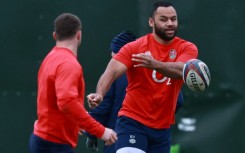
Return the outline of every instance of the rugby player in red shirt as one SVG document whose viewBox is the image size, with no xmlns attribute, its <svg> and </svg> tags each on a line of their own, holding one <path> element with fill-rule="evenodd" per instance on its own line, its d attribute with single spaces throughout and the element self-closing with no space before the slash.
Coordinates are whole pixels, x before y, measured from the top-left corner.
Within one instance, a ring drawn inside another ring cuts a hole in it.
<svg viewBox="0 0 245 153">
<path fill-rule="evenodd" d="M 118 140 L 115 145 L 116 147 L 117 153 L 169 153 L 171 144 L 171 124 L 174 124 L 175 120 L 175 113 L 177 98 L 183 83 L 182 76 L 182 70 L 185 62 L 193 58 L 197 58 L 198 52 L 197 46 L 190 42 L 176 36 L 176 33 L 178 25 L 177 14 L 175 9 L 171 3 L 160 1 L 153 4 L 151 16 L 149 19 L 149 24 L 152 28 L 153 32 L 139 38 L 135 41 L 128 43 L 120 49 L 119 53 L 114 56 L 109 63 L 105 71 L 100 78 L 97 85 L 96 93 L 92 93 L 87 96 L 90 107 L 95 107 L 102 101 L 105 94 L 113 81 L 126 72 L 128 80 L 128 86 L 126 90 L 126 95 L 121 108 L 118 114 L 118 118 L 115 129 L 118 135 Z"/>
<path fill-rule="evenodd" d="M 90 116 L 84 108 L 84 102 L 85 86 L 82 68 L 77 59 L 77 50 L 82 41 L 81 23 L 80 19 L 75 15 L 68 13 L 64 13 L 58 16 L 54 22 L 54 31 L 53 36 L 56 41 L 56 45 L 54 47 L 48 54 L 43 61 L 38 72 L 38 84 L 37 107 L 37 114 L 38 118 L 35 122 L 34 127 L 34 131 L 30 138 L 29 145 L 30 153 L 73 153 L 73 149 L 77 144 L 79 131 L 82 129 L 105 141 L 105 144 L 109 145 L 115 142 L 117 139 L 116 133 L 112 130 L 104 127 Z"/>
</svg>

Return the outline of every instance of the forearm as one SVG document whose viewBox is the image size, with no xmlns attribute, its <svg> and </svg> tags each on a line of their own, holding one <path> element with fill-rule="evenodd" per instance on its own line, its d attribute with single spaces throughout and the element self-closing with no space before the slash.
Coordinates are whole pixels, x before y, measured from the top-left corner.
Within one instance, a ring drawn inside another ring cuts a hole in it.
<svg viewBox="0 0 245 153">
<path fill-rule="evenodd" d="M 104 97 L 106 93 L 109 89 L 111 85 L 114 81 L 116 79 L 114 74 L 113 74 L 109 72 L 110 73 L 105 72 L 100 78 L 97 85 L 96 89 L 96 93 L 97 93 L 103 96 Z"/>
<path fill-rule="evenodd" d="M 140 53 L 138 54 L 133 54 L 132 57 L 132 61 L 135 62 L 134 68 L 135 67 L 143 67 L 155 70 L 158 72 L 163 74 L 164 76 L 176 79 L 181 79 L 182 77 L 182 72 L 184 64 L 185 63 L 179 62 L 162 62 L 155 59 L 149 54 L 144 53 Z"/>
<path fill-rule="evenodd" d="M 178 79 L 181 79 L 182 77 L 182 72 L 184 64 L 185 63 L 179 62 L 164 62 L 156 61 L 155 64 L 155 70 L 160 73 L 161 73 L 167 77 Z"/>
<path fill-rule="evenodd" d="M 99 138 L 102 137 L 103 133 L 105 129 L 103 126 L 89 115 L 82 104 L 81 104 L 80 100 L 75 98 L 74 99 L 68 98 L 70 99 L 63 99 L 58 101 L 58 106 L 61 111 L 68 117 L 72 120 L 74 124 L 75 124 L 80 127 L 79 128 L 84 130 Z"/>
<path fill-rule="evenodd" d="M 105 71 L 101 77 L 100 78 L 97 85 L 96 92 L 96 93 L 100 94 L 104 97 L 106 93 L 109 89 L 112 83 L 119 77 L 124 73 L 126 72 L 127 68 L 126 66 L 119 62 L 113 59 L 109 62 L 109 63 Z"/>
</svg>

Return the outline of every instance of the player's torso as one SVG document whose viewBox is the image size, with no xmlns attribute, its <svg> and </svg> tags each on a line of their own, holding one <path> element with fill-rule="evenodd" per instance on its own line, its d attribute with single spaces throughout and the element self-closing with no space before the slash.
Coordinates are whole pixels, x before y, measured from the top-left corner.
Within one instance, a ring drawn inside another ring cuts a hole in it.
<svg viewBox="0 0 245 153">
<path fill-rule="evenodd" d="M 78 83 L 78 90 L 79 96 L 84 95 L 83 90 L 85 85 L 84 82 L 83 77 L 82 68 L 75 57 L 74 56 L 70 51 L 66 49 L 62 49 L 54 47 L 51 51 L 45 58 L 40 67 L 38 75 L 38 92 L 39 90 L 38 96 L 40 96 L 47 99 L 43 99 L 43 101 L 50 101 L 48 102 L 50 105 L 51 101 L 56 104 L 57 101 L 56 97 L 55 80 L 57 77 L 57 73 L 59 68 L 61 68 L 63 64 L 70 63 L 68 62 L 73 63 L 74 67 L 78 67 L 80 68 L 75 70 L 81 71 L 81 76 L 78 78 L 76 78 Z"/>
<path fill-rule="evenodd" d="M 54 48 L 45 58 L 42 63 L 39 70 L 38 77 L 38 93 L 37 102 L 38 100 L 37 107 L 38 119 L 35 125 L 35 133 L 40 136 L 45 137 L 49 140 L 55 142 L 62 143 L 66 143 L 75 142 L 76 137 L 78 128 L 74 124 L 58 107 L 58 101 L 56 91 L 56 82 L 58 69 L 62 66 L 61 65 L 67 62 L 73 62 L 76 66 L 81 68 L 79 63 L 71 52 L 65 50 Z M 79 85 L 78 90 L 78 97 L 84 98 L 84 86 L 84 82 L 82 76 L 77 80 Z M 78 69 L 76 70 L 82 71 L 82 69 Z"/>
<path fill-rule="evenodd" d="M 128 69 L 128 70 L 127 74 L 129 82 L 129 84 L 127 90 L 129 93 L 132 89 L 132 91 L 137 92 L 139 91 L 139 95 L 140 94 L 145 97 L 146 97 L 148 94 L 151 99 L 156 99 L 161 98 L 162 100 L 164 95 L 172 94 L 168 92 L 174 92 L 173 90 L 177 87 L 181 85 L 182 81 L 183 80 L 178 80 L 167 77 L 160 73 L 155 70 L 144 68 L 134 68 L 133 66 Z M 182 51 L 182 49 L 181 42 L 179 38 L 177 38 L 169 45 L 162 45 L 157 43 L 152 37 L 149 36 L 144 39 L 143 39 L 139 48 L 134 50 L 136 50 L 135 54 L 136 53 L 142 53 L 149 54 L 155 59 L 159 61 L 166 62 L 175 62 Z M 133 65 L 137 63 L 133 63 L 132 65 Z"/>
<path fill-rule="evenodd" d="M 134 68 L 133 65 L 136 63 L 132 63 L 132 65 L 128 70 L 127 74 L 129 83 L 128 85 L 126 98 L 123 106 L 125 111 L 133 110 L 134 115 L 139 116 L 143 120 L 148 120 L 149 122 L 148 124 L 155 126 L 155 124 L 150 122 L 155 122 L 165 116 L 165 123 L 170 123 L 171 121 L 174 110 L 176 103 L 179 90 L 182 84 L 182 80 L 178 80 L 167 77 L 160 73 L 155 70 L 144 68 Z M 145 36 L 142 40 L 138 40 L 141 45 L 138 45 L 138 48 L 133 48 L 135 54 L 140 53 L 144 53 L 149 54 L 155 59 L 159 61 L 166 62 L 175 62 L 182 51 L 181 44 L 178 38 L 172 44 L 168 45 L 163 45 L 159 44 L 150 36 Z"/>
</svg>

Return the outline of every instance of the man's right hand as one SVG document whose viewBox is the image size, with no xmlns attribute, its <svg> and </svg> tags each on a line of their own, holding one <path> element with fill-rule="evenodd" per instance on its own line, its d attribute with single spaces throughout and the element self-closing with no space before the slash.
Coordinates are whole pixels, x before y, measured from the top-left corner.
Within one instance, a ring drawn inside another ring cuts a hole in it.
<svg viewBox="0 0 245 153">
<path fill-rule="evenodd" d="M 113 129 L 105 128 L 105 130 L 103 136 L 100 138 L 105 141 L 105 145 L 110 145 L 114 143 L 115 143 L 115 142 L 117 139 L 117 133 L 116 135 L 115 131 L 111 130 Z"/>
<path fill-rule="evenodd" d="M 103 96 L 100 94 L 96 93 L 92 93 L 87 96 L 88 102 L 88 104 L 90 108 L 94 108 L 98 106 L 101 101 L 103 100 Z"/>
</svg>

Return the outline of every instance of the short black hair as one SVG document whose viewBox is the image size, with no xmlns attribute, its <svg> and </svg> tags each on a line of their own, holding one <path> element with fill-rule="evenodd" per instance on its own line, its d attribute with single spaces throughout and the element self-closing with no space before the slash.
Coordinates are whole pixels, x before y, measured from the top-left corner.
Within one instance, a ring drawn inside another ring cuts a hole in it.
<svg viewBox="0 0 245 153">
<path fill-rule="evenodd" d="M 56 39 L 61 41 L 64 40 L 72 38 L 74 35 L 75 37 L 76 32 L 82 29 L 82 27 L 80 19 L 76 15 L 69 13 L 63 13 L 57 17 L 54 22 L 54 30 L 56 34 L 57 38 Z"/>
<path fill-rule="evenodd" d="M 159 8 L 157 7 L 172 7 L 174 6 L 170 3 L 165 1 L 159 1 L 155 2 L 152 6 L 152 8 L 150 16 L 151 17 L 153 18 L 154 16 L 155 11 Z"/>
</svg>

